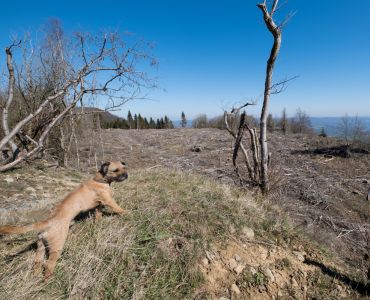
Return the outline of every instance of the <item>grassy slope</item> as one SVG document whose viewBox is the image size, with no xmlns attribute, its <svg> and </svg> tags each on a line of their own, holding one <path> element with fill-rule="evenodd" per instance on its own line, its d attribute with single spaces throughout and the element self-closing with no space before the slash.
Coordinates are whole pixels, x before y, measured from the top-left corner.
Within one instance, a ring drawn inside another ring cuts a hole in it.
<svg viewBox="0 0 370 300">
<path fill-rule="evenodd" d="M 29 251 L 10 260 L 6 258 L 9 253 L 15 253 L 34 240 L 35 233 L 21 237 L 4 237 L 0 244 L 0 299 L 60 298 L 143 299 L 170 299 L 230 296 L 230 286 L 236 282 L 243 295 L 267 297 L 281 295 L 301 297 L 322 295 L 337 297 L 352 294 L 334 280 L 321 274 L 316 268 L 305 266 L 291 251 L 296 241 L 304 245 L 305 251 L 321 256 L 320 251 L 310 244 L 301 241 L 299 236 L 289 228 L 289 224 L 276 217 L 276 212 L 263 208 L 240 191 L 196 175 L 162 170 L 132 173 L 127 182 L 114 185 L 114 198 L 131 213 L 124 218 L 109 214 L 96 223 L 91 217 L 72 226 L 65 249 L 57 267 L 55 275 L 49 282 L 43 283 L 41 274 L 34 275 L 32 269 L 34 251 Z M 237 275 L 228 266 L 228 262 L 237 253 L 241 258 L 245 270 Z M 256 237 L 252 242 L 244 237 L 242 233 L 246 226 L 254 230 Z M 269 279 L 263 270 L 268 267 L 274 272 L 275 281 Z M 250 271 L 253 266 L 258 273 Z"/>
</svg>

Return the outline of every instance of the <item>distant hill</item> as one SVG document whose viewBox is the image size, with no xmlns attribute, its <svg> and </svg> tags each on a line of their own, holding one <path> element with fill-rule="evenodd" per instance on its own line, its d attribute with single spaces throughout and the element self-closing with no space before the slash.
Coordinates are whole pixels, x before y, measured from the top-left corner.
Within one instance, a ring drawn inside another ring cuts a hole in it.
<svg viewBox="0 0 370 300">
<path fill-rule="evenodd" d="M 92 107 L 83 107 L 83 112 L 87 114 L 91 114 L 95 113 L 100 115 L 102 121 L 108 123 L 118 120 L 122 120 L 123 118 L 120 117 L 113 114 L 109 112 L 98 108 Z M 80 113 L 81 113 L 82 109 L 81 107 L 77 107 L 76 109 L 75 107 L 75 112 Z"/>
<path fill-rule="evenodd" d="M 336 136 L 340 135 L 340 131 L 339 127 L 342 121 L 342 117 L 311 117 L 311 123 L 313 128 L 318 134 L 323 127 L 328 136 Z M 361 123 L 364 127 L 366 131 L 370 132 L 370 117 L 358 117 Z M 351 124 L 354 121 L 355 117 L 348 117 Z"/>
<path fill-rule="evenodd" d="M 342 120 L 342 117 L 310 117 L 312 126 L 315 132 L 319 133 L 323 127 L 325 131 L 329 136 L 336 136 L 340 135 L 340 134 L 339 126 Z M 364 127 L 366 131 L 370 132 L 370 116 L 368 117 L 358 117 L 361 123 Z M 173 121 L 175 128 L 180 128 L 181 126 L 181 120 L 177 120 Z M 190 128 L 192 125 L 192 120 L 188 120 L 186 128 Z M 355 117 L 348 117 L 350 122 L 350 123 L 354 121 Z"/>
</svg>

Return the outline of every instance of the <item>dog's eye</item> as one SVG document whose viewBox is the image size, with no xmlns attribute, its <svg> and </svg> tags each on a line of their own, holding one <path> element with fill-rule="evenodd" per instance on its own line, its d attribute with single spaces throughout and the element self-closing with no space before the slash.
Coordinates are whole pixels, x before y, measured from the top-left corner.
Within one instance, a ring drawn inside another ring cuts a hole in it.
<svg viewBox="0 0 370 300">
<path fill-rule="evenodd" d="M 114 169 L 116 170 L 113 170 L 113 172 L 118 172 L 118 169 Z"/>
</svg>

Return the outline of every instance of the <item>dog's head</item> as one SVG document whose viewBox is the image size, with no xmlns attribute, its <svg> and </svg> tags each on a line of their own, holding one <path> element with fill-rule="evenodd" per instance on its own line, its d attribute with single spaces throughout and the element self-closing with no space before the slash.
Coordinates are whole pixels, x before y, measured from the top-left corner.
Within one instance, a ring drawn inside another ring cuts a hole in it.
<svg viewBox="0 0 370 300">
<path fill-rule="evenodd" d="M 127 167 L 125 163 L 123 162 L 115 161 L 111 161 L 113 162 L 106 162 L 102 164 L 100 169 L 99 172 L 105 180 L 109 183 L 116 181 L 119 182 L 123 181 L 128 178 Z"/>
</svg>

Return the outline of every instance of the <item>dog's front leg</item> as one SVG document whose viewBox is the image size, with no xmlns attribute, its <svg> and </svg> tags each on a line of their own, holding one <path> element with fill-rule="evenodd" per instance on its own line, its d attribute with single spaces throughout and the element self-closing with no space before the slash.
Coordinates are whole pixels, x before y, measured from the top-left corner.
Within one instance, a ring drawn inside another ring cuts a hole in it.
<svg viewBox="0 0 370 300">
<path fill-rule="evenodd" d="M 100 209 L 96 208 L 94 211 L 94 220 L 96 221 L 100 221 L 102 219 L 103 215 L 102 211 Z"/>
<path fill-rule="evenodd" d="M 113 212 L 117 213 L 121 215 L 125 214 L 127 212 L 119 206 L 112 197 L 110 193 L 106 192 L 101 194 L 102 200 L 102 204 L 111 208 Z"/>
<path fill-rule="evenodd" d="M 38 272 L 40 269 L 46 253 L 45 243 L 41 234 L 38 237 L 37 243 L 37 247 L 35 259 L 35 263 L 34 268 L 35 272 Z"/>
</svg>

